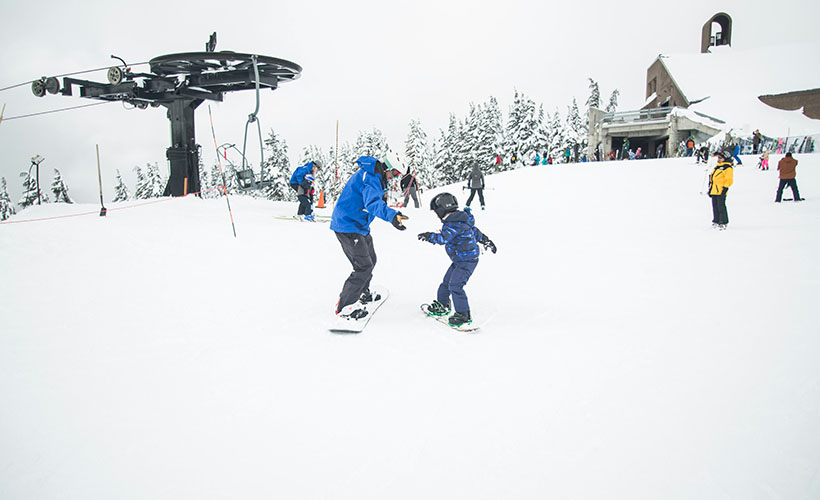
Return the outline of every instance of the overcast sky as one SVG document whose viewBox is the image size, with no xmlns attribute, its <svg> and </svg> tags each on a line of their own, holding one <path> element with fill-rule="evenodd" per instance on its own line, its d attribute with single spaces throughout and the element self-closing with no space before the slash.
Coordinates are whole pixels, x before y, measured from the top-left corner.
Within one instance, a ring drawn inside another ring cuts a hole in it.
<svg viewBox="0 0 820 500">
<path fill-rule="evenodd" d="M 759 1 L 701 1 L 653 3 L 633 1 L 555 2 L 523 1 L 377 1 L 373 0 L 269 2 L 117 2 L 90 0 L 80 6 L 63 2 L 24 2 L 1 0 L 4 24 L 0 34 L 0 89 L 36 78 L 113 65 L 112 53 L 133 64 L 169 53 L 202 51 L 211 32 L 218 32 L 218 50 L 260 54 L 293 61 L 304 68 L 300 79 L 263 93 L 259 117 L 265 134 L 271 127 L 287 141 L 292 164 L 300 160 L 302 147 L 313 143 L 325 150 L 334 144 L 336 120 L 340 123 L 340 142 L 354 142 L 359 130 L 381 129 L 393 147 L 402 149 L 410 119 L 419 119 L 431 139 L 437 139 L 451 112 L 465 117 L 470 102 L 479 103 L 496 96 L 506 116 L 515 89 L 563 116 L 573 96 L 581 106 L 588 96 L 588 76 L 599 82 L 604 100 L 616 88 L 621 91 L 620 110 L 634 109 L 643 105 L 646 70 L 659 53 L 698 53 L 702 26 L 715 12 L 727 12 L 733 19 L 733 47 L 740 48 L 819 40 L 820 2 L 807 0 Z M 35 153 L 43 156 L 40 184 L 50 184 L 54 168 L 60 169 L 76 202 L 92 202 L 97 199 L 95 143 L 100 145 L 106 199 L 111 199 L 115 169 L 119 169 L 133 192 L 133 166 L 157 161 L 165 172 L 165 150 L 170 144 L 169 124 L 164 109 L 126 110 L 120 103 L 0 123 L 0 175 L 6 178 L 14 202 L 21 194 L 20 172 L 27 170 Z M 211 103 L 218 142 L 242 143 L 245 121 L 255 105 L 253 91 L 228 93 L 223 103 Z M 35 98 L 27 85 L 0 93 L 8 117 L 94 102 L 86 99 L 57 95 Z M 206 102 L 197 111 L 197 138 L 207 166 L 215 158 Z M 77 77 L 106 82 L 104 71 Z M 761 66 L 761 71 L 788 71 L 773 63 Z M 258 148 L 249 148 L 248 155 L 258 169 Z M 806 64 L 816 64 L 816 54 Z"/>
</svg>

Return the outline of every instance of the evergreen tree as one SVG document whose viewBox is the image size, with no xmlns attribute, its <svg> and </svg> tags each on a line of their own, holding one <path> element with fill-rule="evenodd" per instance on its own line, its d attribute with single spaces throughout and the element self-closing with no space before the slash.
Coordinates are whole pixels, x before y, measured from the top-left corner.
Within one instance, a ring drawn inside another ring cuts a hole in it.
<svg viewBox="0 0 820 500">
<path fill-rule="evenodd" d="M 613 113 L 617 111 L 618 104 L 619 90 L 615 89 L 612 93 L 610 97 L 609 102 L 605 110 L 608 113 Z"/>
<path fill-rule="evenodd" d="M 331 163 L 327 168 L 327 177 L 322 184 L 328 186 L 325 192 L 326 200 L 335 200 L 349 179 L 358 168 L 355 161 L 359 157 L 349 143 L 344 143 L 340 145 L 338 155 L 338 164 L 337 161 L 337 155 L 335 151 L 335 147 L 330 149 L 329 156 Z"/>
<path fill-rule="evenodd" d="M 277 136 L 272 128 L 264 142 L 265 150 L 265 161 L 262 173 L 262 178 L 267 181 L 270 180 L 271 184 L 263 189 L 263 196 L 269 200 L 280 201 L 292 201 L 296 199 L 295 194 L 289 185 L 289 181 L 291 174 L 290 161 L 288 157 L 288 149 L 286 141 Z"/>
<path fill-rule="evenodd" d="M 129 199 L 130 195 L 129 191 L 122 178 L 120 171 L 117 168 L 116 179 L 115 192 L 115 196 L 112 202 L 126 201 Z"/>
<path fill-rule="evenodd" d="M 587 109 L 591 108 L 595 108 L 600 109 L 601 105 L 600 97 L 600 93 L 598 83 L 593 80 L 592 78 L 588 78 L 589 84 L 590 94 L 587 100 L 586 105 Z"/>
<path fill-rule="evenodd" d="M 39 196 L 39 200 L 43 203 L 48 203 L 48 196 L 40 190 L 37 185 L 37 179 L 33 176 L 29 175 L 29 172 L 21 172 L 19 177 L 23 178 L 23 192 L 22 197 L 18 204 L 21 208 L 26 208 L 35 204 L 38 203 L 38 194 Z"/>
<path fill-rule="evenodd" d="M 440 130 L 440 139 L 434 152 L 434 185 L 437 186 L 445 184 L 449 184 L 457 181 L 454 171 L 457 160 L 456 148 L 459 131 L 455 115 L 451 112 L 447 132 Z"/>
<path fill-rule="evenodd" d="M 434 185 L 432 152 L 428 142 L 428 138 L 426 132 L 422 129 L 420 121 L 416 120 L 411 120 L 409 124 L 409 130 L 407 139 L 405 143 L 405 154 L 410 170 L 415 174 L 419 187 L 429 187 Z"/>
<path fill-rule="evenodd" d="M 135 166 L 134 169 L 137 178 L 134 196 L 135 199 L 141 200 L 150 198 L 151 193 L 146 176 L 142 170 L 139 166 Z"/>
<path fill-rule="evenodd" d="M 506 128 L 505 143 L 506 149 L 511 156 L 515 152 L 518 161 L 526 163 L 532 160 L 537 152 L 543 148 L 543 144 L 539 144 L 538 130 L 542 127 L 543 111 L 537 113 L 535 103 L 523 94 L 519 94 L 516 89 L 513 103 L 511 107 Z M 516 168 L 512 164 L 509 168 Z"/>
<path fill-rule="evenodd" d="M 578 160 L 575 156 L 576 152 L 580 152 L 587 141 L 586 135 L 584 132 L 584 127 L 579 112 L 576 99 L 573 97 L 572 105 L 568 107 L 568 113 L 566 127 L 567 137 L 566 137 L 568 145 L 571 149 L 573 161 Z"/>
<path fill-rule="evenodd" d="M 8 219 L 16 213 L 13 204 L 7 191 L 7 183 L 5 177 L 1 177 L 0 180 L 0 221 Z"/>
<path fill-rule="evenodd" d="M 563 152 L 567 146 L 567 139 L 563 121 L 557 108 L 552 118 L 551 125 L 549 129 L 550 133 L 548 143 L 548 153 L 552 156 L 554 161 L 560 159 Z"/>
<path fill-rule="evenodd" d="M 55 203 L 63 202 L 69 204 L 73 203 L 69 196 L 67 191 L 67 187 L 60 174 L 59 170 L 55 169 L 54 168 L 55 176 L 52 183 L 51 190 L 55 197 Z"/>
<path fill-rule="evenodd" d="M 146 180 L 150 194 L 148 198 L 157 198 L 163 196 L 167 182 L 163 178 L 159 170 L 157 162 L 147 165 L 147 169 Z"/>
<path fill-rule="evenodd" d="M 355 145 L 355 151 L 358 156 L 368 155 L 380 159 L 382 159 L 389 149 L 386 139 L 380 130 L 375 128 L 369 132 L 360 132 Z"/>
</svg>

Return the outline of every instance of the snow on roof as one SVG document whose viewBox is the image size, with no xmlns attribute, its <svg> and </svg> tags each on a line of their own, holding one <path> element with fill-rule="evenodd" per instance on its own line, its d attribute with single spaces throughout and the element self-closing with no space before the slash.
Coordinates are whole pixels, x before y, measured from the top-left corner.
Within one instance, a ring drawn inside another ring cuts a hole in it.
<svg viewBox="0 0 820 500">
<path fill-rule="evenodd" d="M 820 88 L 820 66 L 814 62 L 820 51 L 820 42 L 751 49 L 738 49 L 725 46 L 711 48 L 712 53 L 700 54 L 661 55 L 660 59 L 685 97 L 691 104 L 689 109 L 726 121 L 725 130 L 734 129 L 735 135 L 748 135 L 758 128 L 764 135 L 773 137 L 816 134 L 820 132 L 820 120 L 814 120 L 803 115 L 802 110 L 785 111 L 770 107 L 759 100 L 757 96 Z"/>
</svg>

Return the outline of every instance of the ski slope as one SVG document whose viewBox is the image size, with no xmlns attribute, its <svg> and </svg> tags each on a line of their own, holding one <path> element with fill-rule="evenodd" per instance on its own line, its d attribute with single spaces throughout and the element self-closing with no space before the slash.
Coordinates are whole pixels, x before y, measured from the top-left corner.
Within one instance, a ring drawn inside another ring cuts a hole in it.
<svg viewBox="0 0 820 500">
<path fill-rule="evenodd" d="M 475 335 L 451 331 L 422 316 L 417 304 L 430 301 L 449 262 L 443 248 L 417 241 L 415 234 L 440 228 L 429 210 L 406 209 L 408 230 L 401 233 L 379 219 L 372 226 L 378 259 L 373 282 L 389 287 L 391 296 L 361 335 L 338 336 L 327 332 L 333 309 L 350 267 L 328 225 L 276 220 L 272 216 L 294 214 L 297 205 L 231 197 L 238 238 L 233 238 L 225 200 L 172 199 L 150 204 L 112 204 L 103 219 L 94 205 L 50 205 L 24 210 L 11 221 L 61 216 L 47 221 L 0 225 L 0 499 L 24 500 L 289 498 L 296 499 L 763 499 L 815 500 L 820 497 L 820 331 L 816 309 L 820 288 L 820 155 L 798 155 L 798 183 L 806 202 L 774 204 L 778 155 L 767 173 L 754 169 L 755 157 L 745 157 L 728 196 L 729 230 L 712 231 L 710 200 L 700 195 L 705 171 L 687 158 L 530 167 L 487 177 L 487 211 L 475 211 L 478 226 L 498 245 L 498 254 L 485 254 L 467 288 L 474 317 L 490 321 Z M 456 185 L 450 189 L 463 202 L 467 195 Z"/>
</svg>

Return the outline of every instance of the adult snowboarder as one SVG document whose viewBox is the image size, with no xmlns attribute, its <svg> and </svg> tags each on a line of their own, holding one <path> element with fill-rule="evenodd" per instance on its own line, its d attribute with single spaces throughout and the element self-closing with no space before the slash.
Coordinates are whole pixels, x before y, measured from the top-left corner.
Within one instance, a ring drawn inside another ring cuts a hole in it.
<svg viewBox="0 0 820 500">
<path fill-rule="evenodd" d="M 478 193 L 481 209 L 485 210 L 485 201 L 483 193 L 484 187 L 484 177 L 479 164 L 474 164 L 471 172 L 467 180 L 468 185 L 467 187 L 472 191 L 466 202 L 466 206 L 469 207 L 477 192 Z"/>
<path fill-rule="evenodd" d="M 790 186 L 793 194 L 793 199 L 795 202 L 803 200 L 800 197 L 796 181 L 796 168 L 798 161 L 794 159 L 791 152 L 787 152 L 783 158 L 778 163 L 779 178 L 780 178 L 778 189 L 776 195 L 776 202 L 781 202 L 783 190 L 787 185 Z"/>
<path fill-rule="evenodd" d="M 733 183 L 733 171 L 732 154 L 729 150 L 718 153 L 718 163 L 710 175 L 709 186 L 709 194 L 712 200 L 713 212 L 713 216 L 712 227 L 721 230 L 726 230 L 728 222 L 728 214 L 726 206 L 726 196 L 728 189 Z"/>
<path fill-rule="evenodd" d="M 464 211 L 459 211 L 456 197 L 449 193 L 442 193 L 432 198 L 430 207 L 443 223 L 441 233 L 427 232 L 418 234 L 419 240 L 445 246 L 446 251 L 452 262 L 445 274 L 437 292 L 437 299 L 427 307 L 427 314 L 433 316 L 442 316 L 450 313 L 450 299 L 451 295 L 455 312 L 448 320 L 449 326 L 458 327 L 472 322 L 471 314 L 467 296 L 464 287 L 476 268 L 480 254 L 479 243 L 494 253 L 497 251 L 495 244 L 475 226 L 475 220 L 468 206 Z"/>
<path fill-rule="evenodd" d="M 301 220 L 314 221 L 314 217 L 312 207 L 314 190 L 313 183 L 318 172 L 322 167 L 322 163 L 317 160 L 308 162 L 294 171 L 289 182 L 290 186 L 297 193 L 297 197 L 300 205 L 297 211 L 297 218 Z"/>
<path fill-rule="evenodd" d="M 330 229 L 334 231 L 343 251 L 353 267 L 353 271 L 344 283 L 336 309 L 336 314 L 344 318 L 361 319 L 367 315 L 366 303 L 379 299 L 370 293 L 370 282 L 377 259 L 370 230 L 370 224 L 377 217 L 392 224 L 398 230 L 405 230 L 403 223 L 408 217 L 389 207 L 385 200 L 388 181 L 402 174 L 398 170 L 389 168 L 385 163 L 371 156 L 361 156 L 356 161 L 359 168 L 346 183 L 339 197 L 332 214 Z"/>
</svg>

